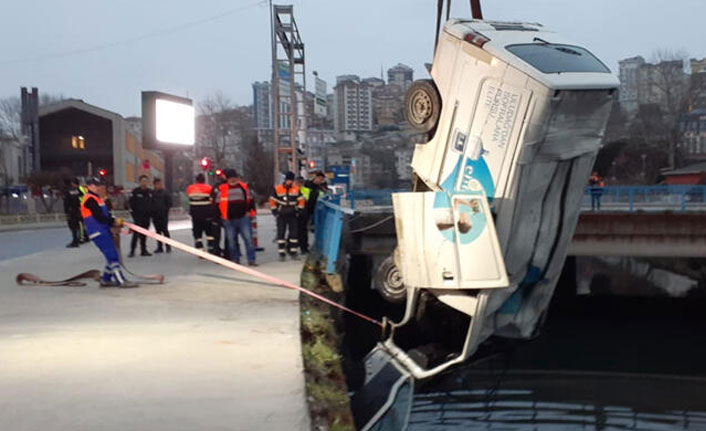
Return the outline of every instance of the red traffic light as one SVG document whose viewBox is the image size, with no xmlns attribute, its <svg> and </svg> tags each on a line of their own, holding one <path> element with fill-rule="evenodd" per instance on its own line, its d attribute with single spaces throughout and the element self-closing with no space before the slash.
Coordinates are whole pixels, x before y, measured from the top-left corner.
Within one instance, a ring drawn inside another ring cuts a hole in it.
<svg viewBox="0 0 706 431">
<path fill-rule="evenodd" d="M 211 162 L 207 157 L 203 157 L 200 162 L 201 167 L 203 170 L 207 170 L 210 168 Z"/>
<path fill-rule="evenodd" d="M 98 173 L 100 177 L 104 177 L 108 174 L 107 173 L 106 169 L 100 169 L 99 168 Z"/>
</svg>

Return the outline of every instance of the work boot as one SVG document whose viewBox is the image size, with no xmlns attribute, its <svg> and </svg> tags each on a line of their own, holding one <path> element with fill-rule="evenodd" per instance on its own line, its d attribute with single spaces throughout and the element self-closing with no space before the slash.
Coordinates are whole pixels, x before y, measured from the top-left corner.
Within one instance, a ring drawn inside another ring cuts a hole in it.
<svg viewBox="0 0 706 431">
<path fill-rule="evenodd" d="M 79 247 L 79 243 L 75 242 L 72 242 L 65 246 L 68 248 L 75 248 Z"/>
<path fill-rule="evenodd" d="M 171 253 L 172 249 L 170 245 L 166 245 L 166 253 Z"/>
<path fill-rule="evenodd" d="M 286 255 L 282 254 L 279 255 L 279 260 L 283 262 L 286 260 Z"/>
<path fill-rule="evenodd" d="M 163 253 L 163 249 L 160 247 L 156 249 L 152 252 L 155 254 Z"/>
<path fill-rule="evenodd" d="M 254 261 L 250 261 L 252 262 L 248 262 L 248 266 L 253 267 L 255 267 L 260 266 Z"/>
<path fill-rule="evenodd" d="M 119 285 L 118 283 L 112 280 L 105 280 L 101 279 L 100 283 L 100 287 L 103 288 L 118 287 Z"/>
<path fill-rule="evenodd" d="M 131 250 L 129 254 L 128 255 L 129 258 L 131 258 L 135 257 L 135 253 L 134 250 Z"/>
<path fill-rule="evenodd" d="M 146 250 L 144 250 L 141 252 L 141 256 L 151 256 L 153 255 Z"/>
<path fill-rule="evenodd" d="M 290 254 L 290 256 L 291 260 L 295 260 L 296 261 L 300 260 L 299 256 L 296 254 Z"/>
</svg>

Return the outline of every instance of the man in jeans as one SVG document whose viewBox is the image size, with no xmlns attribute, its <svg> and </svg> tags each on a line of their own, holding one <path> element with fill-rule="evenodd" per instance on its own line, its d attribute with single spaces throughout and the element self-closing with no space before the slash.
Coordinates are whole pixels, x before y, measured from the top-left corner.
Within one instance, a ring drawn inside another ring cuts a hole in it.
<svg viewBox="0 0 706 431">
<path fill-rule="evenodd" d="M 240 264 L 240 251 L 236 241 L 239 234 L 242 238 L 245 246 L 249 266 L 257 266 L 256 262 L 255 249 L 253 245 L 251 226 L 251 219 L 255 214 L 255 206 L 246 184 L 242 182 L 237 172 L 232 169 L 225 169 L 226 182 L 218 186 L 218 204 L 221 216 L 226 233 L 230 259 L 236 263 Z"/>
</svg>

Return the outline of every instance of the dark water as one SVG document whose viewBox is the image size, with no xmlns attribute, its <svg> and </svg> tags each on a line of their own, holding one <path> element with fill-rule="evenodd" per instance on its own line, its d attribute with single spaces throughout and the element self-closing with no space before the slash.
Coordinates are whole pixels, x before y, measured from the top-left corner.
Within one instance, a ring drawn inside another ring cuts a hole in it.
<svg viewBox="0 0 706 431">
<path fill-rule="evenodd" d="M 415 394 L 408 430 L 497 430 L 512 431 L 549 430 L 706 430 L 706 409 L 703 400 L 706 380 L 699 380 L 659 376 L 643 376 L 600 373 L 533 372 L 514 370 L 499 376 L 478 372 L 464 375 L 464 384 L 439 385 L 434 391 Z"/>
<path fill-rule="evenodd" d="M 528 341 L 490 340 L 485 349 L 488 359 L 447 371 L 429 381 L 417 383 L 411 412 L 409 430 L 491 430 L 495 431 L 564 430 L 631 430 L 660 431 L 673 430 L 706 431 L 706 301 L 702 297 L 681 299 L 662 297 L 576 296 L 575 285 L 564 280 L 549 310 L 549 316 L 538 338 Z M 360 342 L 349 352 L 360 354 Z M 351 378 L 351 389 L 361 382 Z M 367 338 L 363 344 L 375 342 Z"/>
</svg>

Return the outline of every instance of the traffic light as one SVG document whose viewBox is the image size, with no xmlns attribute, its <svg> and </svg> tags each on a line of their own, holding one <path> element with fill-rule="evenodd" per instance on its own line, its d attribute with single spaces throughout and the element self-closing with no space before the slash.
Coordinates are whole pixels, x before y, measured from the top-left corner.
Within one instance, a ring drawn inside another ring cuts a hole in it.
<svg viewBox="0 0 706 431">
<path fill-rule="evenodd" d="M 222 175 L 222 170 L 220 169 L 216 169 L 215 171 L 215 175 L 219 177 Z"/>
<path fill-rule="evenodd" d="M 98 170 L 98 173 L 101 178 L 104 178 L 107 174 L 107 170 L 102 168 Z"/>
<path fill-rule="evenodd" d="M 314 160 L 310 160 L 308 164 L 309 165 L 309 169 L 314 169 L 316 166 L 316 164 Z"/>
<path fill-rule="evenodd" d="M 211 163 L 210 159 L 206 157 L 203 157 L 200 162 L 201 168 L 206 171 L 210 169 Z"/>
</svg>

